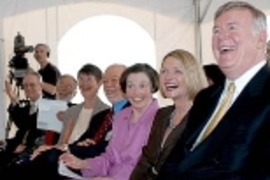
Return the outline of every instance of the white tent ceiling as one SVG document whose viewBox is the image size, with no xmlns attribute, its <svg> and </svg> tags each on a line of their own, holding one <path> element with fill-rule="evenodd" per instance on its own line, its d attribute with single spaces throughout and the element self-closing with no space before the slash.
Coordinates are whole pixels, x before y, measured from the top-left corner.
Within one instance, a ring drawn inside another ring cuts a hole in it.
<svg viewBox="0 0 270 180">
<path fill-rule="evenodd" d="M 211 30 L 213 14 L 217 7 L 229 0 L 0 0 L 0 42 L 1 64 L 0 81 L 2 84 L 8 71 L 7 66 L 13 51 L 13 38 L 19 30 L 26 37 L 26 44 L 33 45 L 42 42 L 48 43 L 52 50 L 52 57 L 50 58 L 53 63 L 58 64 L 57 51 L 58 43 L 68 30 L 84 19 L 94 16 L 105 14 L 118 15 L 129 19 L 135 22 L 148 32 L 154 41 L 156 48 L 157 66 L 158 68 L 159 62 L 166 53 L 177 48 L 182 48 L 188 50 L 196 55 L 202 63 L 214 62 L 212 55 L 211 48 Z M 270 15 L 270 0 L 257 0 L 255 5 Z M 0 102 L 2 109 L 0 109 L 0 114 L 4 114 L 1 119 L 5 119 L 7 99 L 4 92 L 0 96 Z M 0 140 L 4 135 L 3 130 L 0 129 Z M 4 120 L 0 121 L 0 127 L 4 126 Z M 255 2 L 254 0 L 245 0 L 251 3 Z M 35 61 L 30 61 L 34 66 L 36 66 Z"/>
</svg>

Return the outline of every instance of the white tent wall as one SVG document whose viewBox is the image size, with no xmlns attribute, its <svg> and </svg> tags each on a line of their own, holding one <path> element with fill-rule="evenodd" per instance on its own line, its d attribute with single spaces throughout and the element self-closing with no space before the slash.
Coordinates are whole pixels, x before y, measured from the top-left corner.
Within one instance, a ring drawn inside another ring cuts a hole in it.
<svg viewBox="0 0 270 180">
<path fill-rule="evenodd" d="M 62 38 L 68 30 L 81 21 L 87 18 L 105 14 L 116 15 L 127 18 L 135 22 L 148 32 L 153 39 L 156 45 L 156 55 L 157 59 L 156 68 L 159 68 L 162 57 L 168 52 L 177 48 L 182 48 L 194 53 L 198 53 L 198 46 L 195 42 L 197 36 L 195 36 L 194 4 L 194 0 L 104 0 L 100 1 L 94 0 L 0 0 L 0 45 L 1 61 L 0 82 L 3 88 L 0 94 L 0 139 L 4 138 L 4 125 L 7 118 L 6 108 L 8 103 L 7 98 L 3 90 L 4 88 L 3 81 L 8 73 L 8 63 L 13 55 L 13 38 L 19 30 L 25 36 L 27 45 L 34 45 L 41 42 L 47 43 L 51 48 L 51 54 L 50 61 L 57 65 L 58 61 L 57 47 Z M 200 2 L 201 15 L 205 11 L 206 15 L 199 27 L 201 30 L 201 45 L 202 58 L 197 55 L 200 61 L 204 64 L 215 62 L 212 53 L 211 46 L 212 22 L 214 13 L 218 6 L 229 0 L 195 0 Z M 270 0 L 245 0 L 260 8 L 270 16 Z M 34 70 L 38 68 L 37 63 L 33 60 L 32 53 L 25 54 Z M 170 101 L 160 100 L 163 105 L 170 103 Z M 209 9 L 204 7 L 210 4 Z"/>
<path fill-rule="evenodd" d="M 2 139 L 2 137 L 5 137 L 5 128 L 6 110 L 5 111 L 6 104 L 6 97 L 4 91 L 4 89 L 2 88 L 0 92 L 0 139 Z M 4 61 L 3 61 L 5 57 L 4 56 L 4 39 L 2 38 L 3 36 L 3 22 L 1 18 L 0 20 L 0 68 L 4 67 Z M 5 70 L 1 69 L 0 74 L 0 79 L 1 87 L 5 87 L 4 86 L 4 71 Z"/>
<path fill-rule="evenodd" d="M 25 37 L 26 45 L 34 45 L 41 42 L 47 43 L 51 48 L 52 53 L 50 59 L 54 64 L 58 65 L 57 47 L 60 40 L 67 31 L 79 22 L 90 17 L 106 14 L 122 16 L 135 22 L 148 32 L 153 39 L 156 45 L 156 55 L 157 59 L 156 68 L 159 68 L 160 62 L 163 56 L 168 52 L 176 48 L 183 48 L 194 53 L 194 9 L 193 2 L 189 0 L 188 1 L 170 0 L 169 5 L 167 1 L 146 0 L 133 0 L 127 1 L 115 0 L 91 1 L 65 0 L 26 0 L 22 1 L 16 0 L 4 0 L 0 2 L 0 6 L 2 21 L 2 32 L 1 36 L 4 40 L 3 48 L 4 58 L 2 58 L 3 66 L 1 66 L 1 84 L 8 73 L 8 63 L 13 55 L 13 39 L 18 31 Z M 1 109 L 3 117 L 1 119 L 0 132 L 4 132 L 4 123 L 7 118 L 6 111 L 8 100 L 1 101 Z M 38 69 L 38 65 L 34 60 L 31 53 L 26 53 L 29 63 L 34 69 Z M 161 100 L 161 104 L 168 104 L 170 101 Z M 0 139 L 4 138 L 4 133 L 1 133 Z M 5 97 L 4 91 L 1 95 Z"/>
</svg>

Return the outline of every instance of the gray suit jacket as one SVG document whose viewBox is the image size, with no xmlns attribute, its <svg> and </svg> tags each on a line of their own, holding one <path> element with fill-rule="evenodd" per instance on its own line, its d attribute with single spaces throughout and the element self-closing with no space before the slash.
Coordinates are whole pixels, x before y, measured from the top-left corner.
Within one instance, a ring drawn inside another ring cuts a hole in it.
<svg viewBox="0 0 270 180">
<path fill-rule="evenodd" d="M 66 139 L 68 135 L 69 136 L 73 129 L 78 119 L 80 113 L 83 107 L 83 104 L 85 103 L 80 103 L 80 104 L 73 106 L 67 109 L 65 113 L 65 119 L 63 123 L 63 128 L 59 139 L 58 144 L 66 143 L 64 139 Z M 110 108 L 110 106 L 104 103 L 101 99 L 97 97 L 96 104 L 95 102 L 91 116 L 90 118 L 89 116 L 89 122 L 94 115 L 106 109 Z"/>
</svg>

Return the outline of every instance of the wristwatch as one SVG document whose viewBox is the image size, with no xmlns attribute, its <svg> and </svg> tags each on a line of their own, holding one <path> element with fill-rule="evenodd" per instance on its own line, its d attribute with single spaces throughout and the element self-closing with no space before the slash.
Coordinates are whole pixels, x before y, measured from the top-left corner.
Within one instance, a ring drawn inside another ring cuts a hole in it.
<svg viewBox="0 0 270 180">
<path fill-rule="evenodd" d="M 63 144 L 63 150 L 65 151 L 69 151 L 69 147 L 68 144 Z"/>
</svg>

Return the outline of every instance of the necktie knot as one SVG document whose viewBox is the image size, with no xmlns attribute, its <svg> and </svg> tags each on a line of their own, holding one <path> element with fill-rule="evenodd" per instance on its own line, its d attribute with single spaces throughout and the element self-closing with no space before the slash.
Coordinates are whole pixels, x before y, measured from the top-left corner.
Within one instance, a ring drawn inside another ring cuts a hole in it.
<svg viewBox="0 0 270 180">
<path fill-rule="evenodd" d="M 34 102 L 30 102 L 30 110 L 29 114 L 31 115 L 35 113 L 37 111 L 37 107 L 35 103 Z"/>
<path fill-rule="evenodd" d="M 234 82 L 232 82 L 228 85 L 227 92 L 230 93 L 234 93 L 236 87 L 235 86 Z"/>
</svg>

